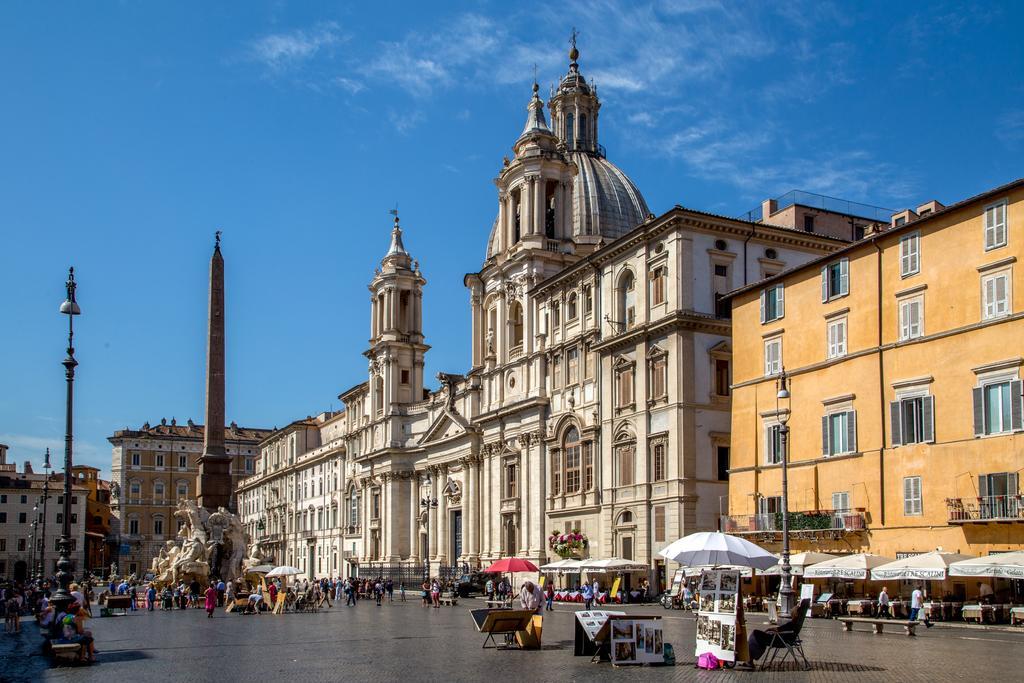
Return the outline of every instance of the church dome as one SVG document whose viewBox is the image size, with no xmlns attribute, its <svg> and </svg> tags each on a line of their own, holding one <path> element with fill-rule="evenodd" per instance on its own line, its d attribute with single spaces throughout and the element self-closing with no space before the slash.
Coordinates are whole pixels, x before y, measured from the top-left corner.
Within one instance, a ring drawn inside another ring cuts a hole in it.
<svg viewBox="0 0 1024 683">
<path fill-rule="evenodd" d="M 573 236 L 600 236 L 606 241 L 611 241 L 627 233 L 645 220 L 649 213 L 645 200 L 633 182 L 615 165 L 600 155 L 580 151 L 569 154 L 579 171 L 573 181 Z"/>
</svg>

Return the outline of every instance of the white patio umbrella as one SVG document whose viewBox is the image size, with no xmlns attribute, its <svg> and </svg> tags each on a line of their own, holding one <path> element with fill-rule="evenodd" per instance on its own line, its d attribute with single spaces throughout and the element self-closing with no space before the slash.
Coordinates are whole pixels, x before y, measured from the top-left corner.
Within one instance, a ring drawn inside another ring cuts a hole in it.
<svg viewBox="0 0 1024 683">
<path fill-rule="evenodd" d="M 699 577 L 704 570 L 713 569 L 730 570 L 740 572 L 741 577 L 746 578 L 752 577 L 753 572 L 750 567 L 746 567 L 731 565 L 720 566 L 712 565 L 704 566 L 689 566 L 684 569 L 683 574 L 686 578 Z"/>
<path fill-rule="evenodd" d="M 837 555 L 817 552 L 809 551 L 795 554 L 790 556 L 791 576 L 802 576 L 808 566 L 837 558 Z M 774 576 L 781 575 L 781 564 L 779 564 L 764 571 L 760 575 L 769 576 Z M 779 557 L 779 562 L 781 563 L 781 557 Z"/>
<path fill-rule="evenodd" d="M 274 569 L 274 565 L 267 564 L 263 565 L 258 565 L 250 567 L 243 572 L 246 574 L 267 574 Z"/>
<path fill-rule="evenodd" d="M 733 565 L 758 569 L 766 569 L 776 564 L 778 560 L 774 555 L 754 544 L 741 538 L 719 532 L 697 532 L 677 540 L 658 552 L 661 556 L 685 566 L 697 566 L 720 567 L 726 565 Z"/>
<path fill-rule="evenodd" d="M 894 559 L 869 553 L 859 553 L 838 557 L 834 559 L 821 562 L 805 568 L 803 577 L 810 578 L 868 579 L 870 569 L 892 562 Z"/>
<path fill-rule="evenodd" d="M 1024 579 L 1024 551 L 1014 551 L 1016 552 L 998 553 L 956 562 L 949 565 L 949 576 L 969 576 Z"/>
<path fill-rule="evenodd" d="M 570 559 L 563 559 L 558 561 L 546 564 L 539 567 L 539 571 L 546 573 L 564 573 L 579 572 L 581 569 L 581 561 Z"/>
<path fill-rule="evenodd" d="M 278 566 L 266 573 L 266 578 L 281 577 L 285 577 L 298 575 L 302 573 L 299 569 L 291 566 Z"/>
<path fill-rule="evenodd" d="M 645 564 L 629 560 L 618 558 L 611 558 L 602 560 L 586 560 L 581 562 L 579 566 L 583 571 L 598 572 L 615 572 L 644 571 L 648 568 Z"/>
<path fill-rule="evenodd" d="M 972 559 L 971 556 L 948 552 L 933 551 L 901 559 L 871 569 L 871 580 L 900 579 L 941 580 L 946 579 L 948 567 L 953 563 L 964 560 Z"/>
</svg>

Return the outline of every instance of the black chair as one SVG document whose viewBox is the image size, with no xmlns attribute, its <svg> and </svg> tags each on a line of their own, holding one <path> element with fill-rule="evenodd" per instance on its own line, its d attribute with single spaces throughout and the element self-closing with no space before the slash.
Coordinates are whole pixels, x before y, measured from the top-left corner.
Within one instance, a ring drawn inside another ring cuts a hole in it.
<svg viewBox="0 0 1024 683">
<path fill-rule="evenodd" d="M 777 661 L 781 665 L 791 656 L 795 664 L 799 664 L 801 658 L 804 664 L 804 670 L 810 670 L 811 666 L 804 653 L 800 635 L 805 618 L 810 606 L 810 599 L 803 599 L 800 604 L 798 613 L 795 618 L 777 627 L 766 631 L 772 636 L 762 657 L 759 669 L 763 670 L 768 666 L 774 665 L 780 652 L 782 652 L 782 656 Z"/>
</svg>

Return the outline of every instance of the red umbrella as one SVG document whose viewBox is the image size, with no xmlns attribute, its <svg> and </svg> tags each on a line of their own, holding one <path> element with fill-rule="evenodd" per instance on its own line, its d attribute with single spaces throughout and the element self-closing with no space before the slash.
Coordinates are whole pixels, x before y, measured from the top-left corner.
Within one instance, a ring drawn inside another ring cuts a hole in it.
<svg viewBox="0 0 1024 683">
<path fill-rule="evenodd" d="M 537 572 L 539 571 L 537 566 L 528 560 L 520 558 L 502 558 L 491 565 L 484 571 L 488 573 L 498 573 Z"/>
</svg>

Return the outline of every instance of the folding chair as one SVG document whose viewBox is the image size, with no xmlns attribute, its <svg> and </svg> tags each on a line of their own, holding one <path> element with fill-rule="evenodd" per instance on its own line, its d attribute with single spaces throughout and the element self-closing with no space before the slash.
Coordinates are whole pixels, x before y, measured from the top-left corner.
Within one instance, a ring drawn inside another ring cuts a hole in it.
<svg viewBox="0 0 1024 683">
<path fill-rule="evenodd" d="M 810 670 L 811 666 L 804 653 L 800 636 L 810 602 L 807 598 L 800 603 L 798 614 L 795 619 L 769 631 L 772 637 L 762 658 L 759 670 L 763 670 L 767 667 L 776 664 L 776 658 L 780 666 L 791 656 L 796 665 L 803 659 L 804 670 Z M 780 651 L 784 651 L 781 657 L 777 659 Z"/>
</svg>

